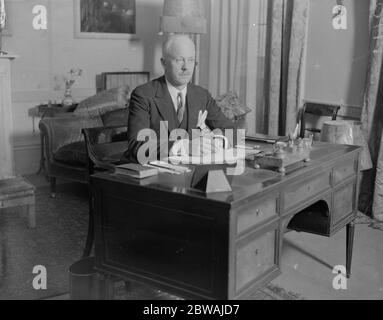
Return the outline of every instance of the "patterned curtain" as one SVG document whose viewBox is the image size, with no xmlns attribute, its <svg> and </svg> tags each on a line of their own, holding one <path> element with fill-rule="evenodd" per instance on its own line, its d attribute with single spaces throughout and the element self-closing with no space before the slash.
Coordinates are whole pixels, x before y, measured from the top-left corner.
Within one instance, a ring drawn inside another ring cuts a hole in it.
<svg viewBox="0 0 383 320">
<path fill-rule="evenodd" d="M 383 0 L 370 0 L 370 57 L 366 82 L 364 101 L 362 112 L 362 127 L 370 149 L 371 157 L 373 164 L 373 168 L 369 170 L 363 171 L 360 191 L 359 206 L 359 210 L 370 215 L 383 222 L 383 141 L 382 137 L 383 121 L 383 75 L 382 71 L 383 51 Z"/>
<path fill-rule="evenodd" d="M 254 111 L 247 115 L 247 133 L 251 134 L 255 132 L 284 135 L 295 128 L 300 105 L 302 65 L 304 57 L 308 4 L 310 0 L 210 0 L 210 13 L 208 83 L 209 90 L 215 96 L 231 91 L 235 91 L 243 102 Z"/>
<path fill-rule="evenodd" d="M 306 41 L 306 31 L 309 0 L 271 0 L 269 27 L 270 51 L 270 59 L 268 64 L 267 81 L 268 87 L 266 91 L 267 118 L 266 120 L 268 125 L 267 132 L 274 135 L 278 134 L 284 135 L 294 130 L 298 120 L 298 115 L 301 104 L 301 81 L 302 71 Z"/>
</svg>

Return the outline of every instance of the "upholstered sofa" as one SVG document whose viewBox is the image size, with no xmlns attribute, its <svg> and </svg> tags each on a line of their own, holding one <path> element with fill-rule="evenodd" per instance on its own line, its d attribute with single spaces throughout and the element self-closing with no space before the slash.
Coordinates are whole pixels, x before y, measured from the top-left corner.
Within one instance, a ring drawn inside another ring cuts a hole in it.
<svg viewBox="0 0 383 320">
<path fill-rule="evenodd" d="M 127 126 L 128 120 L 128 106 L 130 91 L 129 86 L 123 86 L 101 92 L 80 102 L 73 113 L 66 113 L 57 117 L 40 119 L 39 126 L 42 135 L 44 158 L 44 169 L 46 174 L 50 181 L 51 187 L 51 195 L 55 196 L 55 187 L 57 178 L 84 183 L 88 183 L 89 178 L 88 161 L 87 152 L 82 129 L 87 128 L 117 126 Z"/>
</svg>

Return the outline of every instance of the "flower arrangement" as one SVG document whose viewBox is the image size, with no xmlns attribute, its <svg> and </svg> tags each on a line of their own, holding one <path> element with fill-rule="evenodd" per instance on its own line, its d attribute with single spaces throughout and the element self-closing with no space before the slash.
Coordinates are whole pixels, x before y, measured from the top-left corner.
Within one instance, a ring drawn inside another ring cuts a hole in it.
<svg viewBox="0 0 383 320">
<path fill-rule="evenodd" d="M 63 107 L 70 106 L 74 103 L 71 92 L 71 88 L 72 86 L 75 82 L 76 78 L 82 75 L 82 69 L 71 69 L 69 72 L 67 77 L 64 77 L 65 89 L 64 98 L 62 102 Z"/>
<path fill-rule="evenodd" d="M 67 90 L 70 89 L 75 82 L 76 78 L 82 75 L 82 69 L 78 69 L 80 68 L 76 69 L 71 69 L 69 72 L 68 77 L 64 77 L 65 85 L 65 86 Z"/>
</svg>

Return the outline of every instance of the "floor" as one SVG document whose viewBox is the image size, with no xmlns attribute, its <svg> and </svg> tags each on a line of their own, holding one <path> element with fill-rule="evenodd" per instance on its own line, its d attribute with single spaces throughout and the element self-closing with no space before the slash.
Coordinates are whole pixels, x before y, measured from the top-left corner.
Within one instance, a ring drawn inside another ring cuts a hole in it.
<svg viewBox="0 0 383 320">
<path fill-rule="evenodd" d="M 383 224 L 376 228 L 371 227 L 368 223 L 358 223 L 355 227 L 355 234 L 351 278 L 347 280 L 332 267 L 345 265 L 346 241 L 346 230 L 342 230 L 330 238 L 304 233 L 298 233 L 294 231 L 286 233 L 283 248 L 281 264 L 282 274 L 271 282 L 276 285 L 307 299 L 323 299 L 330 300 L 353 299 L 367 299 L 378 300 L 383 299 Z M 36 186 L 42 186 L 47 184 L 46 180 L 39 176 L 34 175 L 27 178 Z M 69 295 L 61 295 L 52 299 L 68 299 Z M 335 290 L 334 283 L 339 285 L 341 283 L 341 288 Z"/>
<path fill-rule="evenodd" d="M 339 277 L 336 269 L 333 273 L 333 266 L 345 265 L 345 258 L 346 230 L 342 230 L 330 238 L 304 233 L 290 232 L 286 234 L 282 255 L 282 274 L 272 282 L 289 291 L 297 292 L 306 299 L 327 299 L 331 300 L 350 299 L 383 299 L 383 228 L 379 230 L 371 228 L 366 224 L 356 224 L 351 275 L 350 279 L 346 279 L 344 288 L 335 289 L 333 285 L 334 278 Z"/>
</svg>

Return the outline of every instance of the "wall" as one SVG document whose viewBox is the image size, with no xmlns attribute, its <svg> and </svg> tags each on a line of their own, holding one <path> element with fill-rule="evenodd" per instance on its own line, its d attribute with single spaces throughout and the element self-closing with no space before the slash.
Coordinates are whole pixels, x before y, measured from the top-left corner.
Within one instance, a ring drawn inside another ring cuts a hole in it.
<svg viewBox="0 0 383 320">
<path fill-rule="evenodd" d="M 345 116 L 359 116 L 363 102 L 363 92 L 365 84 L 369 45 L 369 1 L 353 0 L 343 0 L 347 10 L 347 30 L 335 30 L 332 26 L 332 8 L 337 4 L 337 0 L 310 0 L 308 27 L 305 84 L 304 99 L 322 102 L 343 104 L 347 106 L 340 111 Z"/>
<path fill-rule="evenodd" d="M 9 52 L 18 54 L 19 58 L 12 63 L 12 91 L 14 134 L 13 134 L 15 169 L 17 174 L 27 174 L 36 172 L 39 166 L 40 154 L 40 142 L 38 124 L 39 118 L 31 116 L 31 108 L 40 103 L 45 103 L 49 100 L 56 101 L 61 101 L 63 94 L 63 83 L 54 79 L 64 76 L 72 68 L 83 68 L 83 75 L 77 79 L 73 87 L 73 96 L 78 101 L 95 93 L 96 88 L 95 83 L 96 74 L 106 71 L 149 71 L 152 78 L 158 76 L 163 72 L 160 64 L 161 48 L 161 38 L 158 34 L 159 28 L 159 18 L 162 12 L 163 0 L 140 0 L 136 2 L 136 34 L 130 39 L 86 39 L 74 38 L 74 0 L 8 0 L 6 4 L 8 23 L 9 35 L 3 38 L 3 48 Z M 48 15 L 48 30 L 34 30 L 32 26 L 32 8 L 36 5 L 43 5 L 47 7 Z"/>
<path fill-rule="evenodd" d="M 73 94 L 78 101 L 95 93 L 95 76 L 103 71 L 140 70 L 150 71 L 152 78 L 158 76 L 163 72 L 159 61 L 161 53 L 161 38 L 158 34 L 159 26 L 159 18 L 162 12 L 163 0 L 137 0 L 137 35 L 129 39 L 80 39 L 74 37 L 74 0 L 8 0 L 6 4 L 10 35 L 3 38 L 3 46 L 6 51 L 21 55 L 12 64 L 13 113 L 15 170 L 19 174 L 35 173 L 39 167 L 40 147 L 38 124 L 39 118 L 34 118 L 31 114 L 31 110 L 35 105 L 52 100 L 60 101 L 63 96 L 63 84 L 55 81 L 55 77 L 62 77 L 72 68 L 82 68 L 84 72 L 74 85 Z M 360 112 L 363 99 L 363 92 L 368 56 L 368 11 L 369 1 L 357 0 L 344 0 L 348 13 L 348 30 L 334 30 L 331 23 L 332 7 L 336 4 L 337 0 L 310 0 L 308 31 L 308 38 L 303 98 L 317 101 L 347 104 L 343 114 L 354 114 Z M 200 83 L 204 86 L 208 86 L 209 35 L 201 35 Z M 32 25 L 32 9 L 36 4 L 45 5 L 48 10 L 48 30 L 33 30 Z M 207 5 L 207 16 L 209 17 L 209 6 Z"/>
</svg>

